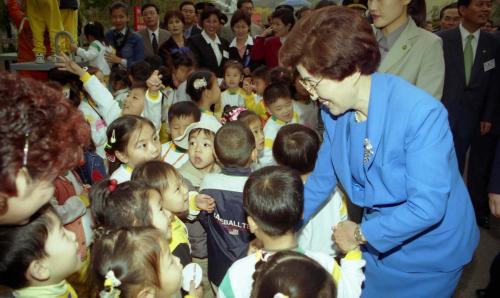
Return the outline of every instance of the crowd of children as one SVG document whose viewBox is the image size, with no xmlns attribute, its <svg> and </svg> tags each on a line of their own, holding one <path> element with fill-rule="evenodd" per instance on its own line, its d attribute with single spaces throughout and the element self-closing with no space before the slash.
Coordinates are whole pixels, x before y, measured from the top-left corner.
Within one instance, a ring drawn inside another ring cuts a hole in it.
<svg viewBox="0 0 500 298">
<path fill-rule="evenodd" d="M 107 49 L 102 25 L 96 22 L 85 25 L 84 34 L 90 45 L 87 50 L 73 46 L 71 50 L 90 63 L 88 68 L 82 68 L 63 53 L 57 66 L 62 75 L 50 77 L 59 83 L 62 91 L 67 90 L 72 103 L 83 115 L 90 128 L 92 145 L 86 147 L 83 164 L 56 178 L 54 198 L 31 217 L 25 225 L 0 227 L 0 284 L 9 287 L 15 297 L 201 297 L 359 297 L 364 276 L 362 270 L 364 263 L 358 246 L 350 251 L 339 251 L 331 237 L 331 228 L 348 218 L 342 191 L 336 189 L 328 202 L 308 223 L 301 227 L 304 204 L 303 185 L 314 168 L 321 141 L 318 131 L 318 105 L 310 100 L 299 81 L 285 68 L 258 67 L 250 73 L 237 60 L 228 60 L 223 67 L 223 77 L 218 79 L 212 71 L 197 68 L 191 52 L 180 50 L 172 53 L 162 67 L 142 60 L 124 67 L 119 65 L 109 66 L 105 58 Z M 202 282 L 182 270 L 194 262 L 202 267 Z M 343 254 L 340 264 L 334 259 Z M 181 287 L 187 279 L 189 288 Z"/>
</svg>

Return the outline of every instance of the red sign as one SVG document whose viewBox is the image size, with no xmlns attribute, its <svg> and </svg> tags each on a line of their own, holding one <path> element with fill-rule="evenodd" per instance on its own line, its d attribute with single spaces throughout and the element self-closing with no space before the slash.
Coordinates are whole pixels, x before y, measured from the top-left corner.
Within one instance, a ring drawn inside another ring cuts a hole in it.
<svg viewBox="0 0 500 298">
<path fill-rule="evenodd" d="M 134 30 L 137 31 L 138 31 L 145 28 L 146 27 L 143 20 L 141 12 L 141 6 L 136 6 L 138 5 L 134 6 L 133 7 L 133 12 L 134 26 Z"/>
</svg>

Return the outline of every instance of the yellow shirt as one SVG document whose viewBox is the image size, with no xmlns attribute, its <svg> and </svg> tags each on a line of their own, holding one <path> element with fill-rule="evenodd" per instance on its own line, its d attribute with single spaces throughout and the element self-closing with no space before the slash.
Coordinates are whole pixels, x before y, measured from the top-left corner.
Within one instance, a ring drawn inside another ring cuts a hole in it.
<svg viewBox="0 0 500 298">
<path fill-rule="evenodd" d="M 14 296 L 17 298 L 46 298 L 44 297 L 51 298 L 78 298 L 77 294 L 71 285 L 64 280 L 59 283 L 54 285 L 42 286 L 32 287 L 28 287 L 14 291 Z"/>
</svg>

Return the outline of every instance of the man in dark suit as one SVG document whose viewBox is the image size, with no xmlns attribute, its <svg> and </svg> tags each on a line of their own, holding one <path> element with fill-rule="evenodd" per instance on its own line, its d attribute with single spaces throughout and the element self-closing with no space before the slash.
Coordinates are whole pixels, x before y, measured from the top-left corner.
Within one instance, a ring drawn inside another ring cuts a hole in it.
<svg viewBox="0 0 500 298">
<path fill-rule="evenodd" d="M 138 32 L 141 36 L 144 42 L 145 48 L 145 57 L 158 55 L 158 50 L 161 45 L 170 38 L 171 34 L 166 30 L 159 28 L 159 9 L 157 5 L 152 3 L 142 5 L 141 11 L 146 28 L 143 29 Z"/>
<path fill-rule="evenodd" d="M 181 12 L 184 17 L 184 35 L 185 39 L 187 39 L 194 35 L 201 34 L 202 30 L 198 27 L 197 22 L 197 18 L 195 4 L 191 1 L 185 1 L 180 4 L 179 8 Z"/>
<path fill-rule="evenodd" d="M 462 19 L 459 27 L 439 32 L 438 35 L 443 39 L 443 50 L 445 58 L 445 77 L 442 101 L 448 110 L 450 123 L 460 170 L 463 174 L 467 150 L 471 147 L 469 166 L 469 188 L 479 224 L 484 227 L 488 226 L 487 196 L 485 179 L 489 174 L 492 157 L 491 151 L 495 151 L 490 147 L 495 144 L 491 131 L 496 107 L 500 98 L 499 89 L 500 78 L 497 64 L 500 47 L 497 40 L 490 34 L 479 30 L 486 22 L 491 11 L 491 0 L 458 0 L 458 8 Z"/>
</svg>

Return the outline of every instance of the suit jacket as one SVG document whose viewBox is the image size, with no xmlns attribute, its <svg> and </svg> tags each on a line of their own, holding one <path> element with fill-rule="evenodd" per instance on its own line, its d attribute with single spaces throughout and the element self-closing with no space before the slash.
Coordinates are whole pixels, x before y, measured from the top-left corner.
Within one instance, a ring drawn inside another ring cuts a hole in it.
<svg viewBox="0 0 500 298">
<path fill-rule="evenodd" d="M 209 70 L 215 73 L 216 77 L 221 78 L 223 77 L 223 69 L 224 63 L 228 60 L 229 56 L 228 52 L 229 48 L 229 43 L 225 39 L 218 37 L 221 43 L 219 47 L 222 54 L 222 59 L 220 64 L 218 64 L 215 54 L 210 44 L 206 42 L 206 41 L 201 34 L 189 37 L 187 43 L 187 47 L 189 47 L 193 53 L 199 68 L 204 68 Z"/>
<path fill-rule="evenodd" d="M 465 75 L 462 40 L 459 27 L 439 32 L 438 35 L 443 39 L 443 49 L 445 56 L 445 63 L 446 67 L 444 88 L 442 100 L 448 110 L 450 122 L 453 131 L 458 131 L 466 136 L 472 136 L 477 129 L 480 121 L 492 122 L 496 107 L 499 100 L 499 95 L 500 80 L 499 76 L 498 65 L 491 69 L 485 68 L 485 63 L 499 62 L 499 46 L 498 42 L 490 33 L 480 32 L 477 48 L 471 72 L 470 82 L 467 86 L 465 82 Z"/>
<path fill-rule="evenodd" d="M 137 62 L 144 60 L 144 42 L 140 35 L 129 28 L 127 28 L 127 38 L 122 48 L 116 51 L 117 56 L 127 60 L 127 67 L 130 71 L 131 66 Z M 105 36 L 107 45 L 110 45 L 116 49 L 117 48 L 113 33 L 114 29 L 111 29 L 106 32 Z"/>
<path fill-rule="evenodd" d="M 367 161 L 359 166 L 365 181 L 364 185 L 358 185 L 351 174 L 359 169 L 351 168 L 349 144 L 350 112 L 336 117 L 322 110 L 322 116 L 325 126 L 324 138 L 313 173 L 309 177 L 305 185 L 305 199 L 304 220 L 308 220 L 329 196 L 339 181 L 352 203 L 365 208 L 361 229 L 368 242 L 364 256 L 368 263 L 389 267 L 397 271 L 414 272 L 450 272 L 469 262 L 479 239 L 473 208 L 464 182 L 459 172 L 446 110 L 443 105 L 425 92 L 402 79 L 389 74 L 374 73 L 372 77 L 368 119 L 366 125 L 366 138 L 371 145 Z"/>
<path fill-rule="evenodd" d="M 436 35 L 418 27 L 410 17 L 408 24 L 382 61 L 378 69 L 379 72 L 390 73 L 400 76 L 418 87 L 428 92 L 437 99 L 441 99 L 443 89 L 445 68 L 441 39 Z"/>
<path fill-rule="evenodd" d="M 253 47 L 251 52 L 251 56 L 252 60 L 256 62 L 259 61 L 264 60 L 267 67 L 271 69 L 279 65 L 279 59 L 278 54 L 280 49 L 282 45 L 279 37 L 275 36 L 266 38 L 260 37 L 255 38 Z"/>
<path fill-rule="evenodd" d="M 497 144 L 494 163 L 493 164 L 492 171 L 490 179 L 489 192 L 491 193 L 500 194 L 500 142 L 497 143 Z"/>
<path fill-rule="evenodd" d="M 139 34 L 142 38 L 144 42 L 145 53 L 145 57 L 151 56 L 155 55 L 153 50 L 151 36 L 148 31 L 146 27 L 145 29 L 138 31 Z M 171 34 L 167 30 L 159 28 L 159 36 L 157 37 L 158 47 L 158 48 L 165 42 L 170 38 Z"/>
</svg>

